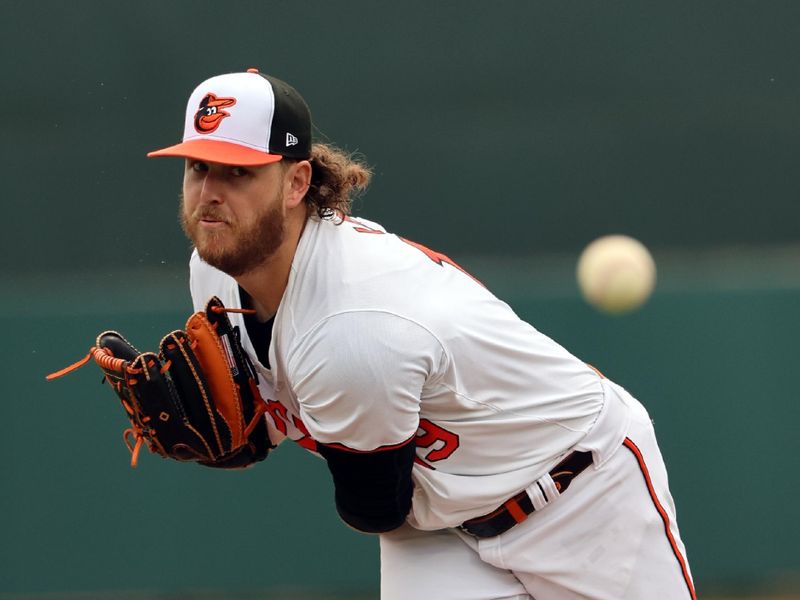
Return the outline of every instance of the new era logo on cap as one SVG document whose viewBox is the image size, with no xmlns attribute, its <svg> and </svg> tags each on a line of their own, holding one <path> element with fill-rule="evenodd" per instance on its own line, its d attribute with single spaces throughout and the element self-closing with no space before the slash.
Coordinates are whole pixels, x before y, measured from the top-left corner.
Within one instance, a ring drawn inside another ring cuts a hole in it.
<svg viewBox="0 0 800 600">
<path fill-rule="evenodd" d="M 307 106 L 297 91 L 283 81 L 251 69 L 243 73 L 231 73 L 210 78 L 199 85 L 190 96 L 186 109 L 182 143 L 150 153 L 147 156 L 179 156 L 220 163 L 242 165 L 260 165 L 278 161 L 282 158 L 305 159 L 310 157 L 311 145 L 311 117 Z"/>
</svg>

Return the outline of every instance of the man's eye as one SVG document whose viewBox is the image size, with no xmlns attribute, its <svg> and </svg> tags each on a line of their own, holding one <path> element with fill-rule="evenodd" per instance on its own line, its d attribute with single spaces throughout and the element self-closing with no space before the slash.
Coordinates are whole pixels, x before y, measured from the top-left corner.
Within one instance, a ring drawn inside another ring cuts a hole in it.
<svg viewBox="0 0 800 600">
<path fill-rule="evenodd" d="M 249 174 L 249 172 L 246 168 L 240 167 L 232 167 L 230 171 L 231 175 L 235 177 L 243 177 Z"/>
<path fill-rule="evenodd" d="M 209 169 L 206 163 L 198 161 L 193 161 L 189 164 L 191 169 L 196 172 L 205 172 Z"/>
</svg>

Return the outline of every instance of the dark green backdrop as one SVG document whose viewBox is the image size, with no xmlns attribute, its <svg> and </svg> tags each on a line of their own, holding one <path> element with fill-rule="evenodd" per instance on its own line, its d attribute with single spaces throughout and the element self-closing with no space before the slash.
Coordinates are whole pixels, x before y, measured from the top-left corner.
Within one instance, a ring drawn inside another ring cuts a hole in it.
<svg viewBox="0 0 800 600">
<path fill-rule="evenodd" d="M 791 1 L 637 2 L 370 2 L 276 1 L 5 2 L 0 28 L 3 112 L 3 195 L 10 227 L 0 242 L 4 267 L 16 270 L 115 265 L 121 260 L 155 266 L 184 259 L 185 245 L 175 233 L 174 216 L 179 164 L 172 160 L 146 162 L 145 152 L 178 140 L 187 93 L 206 76 L 253 66 L 291 81 L 311 104 L 319 137 L 363 153 L 379 174 L 363 209 L 413 238 L 447 247 L 452 252 L 519 253 L 578 249 L 595 235 L 612 230 L 629 232 L 657 246 L 796 241 L 800 174 L 795 166 L 800 128 L 797 38 L 800 4 Z M 116 235 L 120 221 L 128 227 L 125 244 Z"/>
<path fill-rule="evenodd" d="M 378 581 L 377 541 L 348 531 L 335 517 L 325 465 L 296 449 L 284 449 L 248 473 L 222 473 L 168 463 L 147 454 L 133 471 L 120 438 L 125 418 L 92 369 L 46 385 L 42 376 L 80 357 L 103 328 L 118 328 L 147 348 L 191 310 L 185 285 L 188 248 L 175 219 L 181 167 L 178 160 L 147 161 L 145 152 L 179 140 L 186 97 L 196 83 L 211 75 L 255 66 L 295 84 L 311 105 L 318 137 L 363 154 L 376 170 L 375 182 L 355 211 L 457 259 L 510 301 L 521 315 L 632 390 L 650 407 L 668 464 L 685 540 L 700 590 L 798 585 L 800 561 L 796 515 L 798 394 L 794 385 L 800 292 L 798 132 L 800 3 L 786 1 L 624 2 L 322 2 L 255 1 L 31 2 L 0 0 L 1 204 L 6 225 L 0 240 L 2 351 L 0 465 L 0 594 L 89 590 L 256 590 L 291 587 L 372 592 Z M 582 304 L 572 279 L 575 258 L 589 240 L 612 231 L 633 234 L 654 249 L 662 276 L 655 297 L 641 312 L 619 318 L 603 317 Z"/>
</svg>

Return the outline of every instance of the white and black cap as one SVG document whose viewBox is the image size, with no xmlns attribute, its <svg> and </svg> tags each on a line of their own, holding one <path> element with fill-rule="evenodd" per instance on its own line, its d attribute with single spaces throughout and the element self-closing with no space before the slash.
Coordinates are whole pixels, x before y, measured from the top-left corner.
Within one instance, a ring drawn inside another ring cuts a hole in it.
<svg viewBox="0 0 800 600">
<path fill-rule="evenodd" d="M 248 69 L 247 72 L 225 74 L 210 78 L 195 88 L 187 104 L 183 139 L 181 143 L 148 153 L 149 157 L 170 156 L 185 157 L 203 161 L 244 166 L 259 166 L 279 161 L 284 157 L 295 159 L 309 159 L 311 152 L 311 116 L 305 101 L 295 89 L 281 80 L 261 73 L 256 69 Z"/>
</svg>

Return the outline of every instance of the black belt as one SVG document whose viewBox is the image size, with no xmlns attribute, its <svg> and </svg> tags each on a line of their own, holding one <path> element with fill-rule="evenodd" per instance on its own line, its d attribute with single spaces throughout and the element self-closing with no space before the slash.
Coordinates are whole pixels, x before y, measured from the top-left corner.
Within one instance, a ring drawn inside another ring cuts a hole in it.
<svg viewBox="0 0 800 600">
<path fill-rule="evenodd" d="M 524 490 L 508 500 L 495 510 L 486 515 L 467 520 L 459 527 L 464 531 L 476 537 L 483 538 L 491 537 L 502 534 L 523 521 L 535 510 L 530 496 Z M 592 454 L 588 452 L 574 451 L 552 469 L 549 473 L 555 484 L 557 490 L 562 493 L 566 490 L 574 478 L 592 463 Z"/>
</svg>

